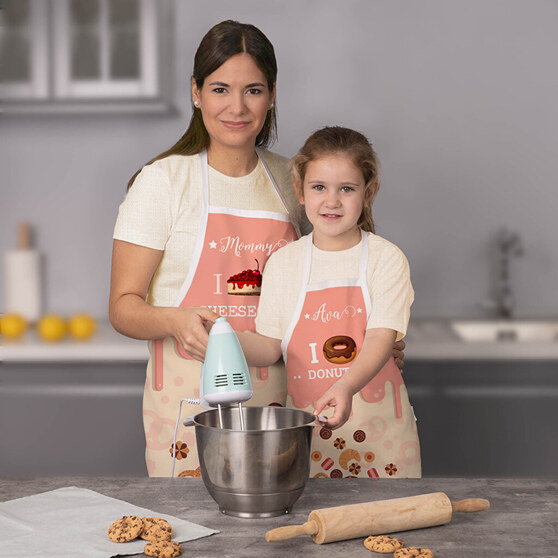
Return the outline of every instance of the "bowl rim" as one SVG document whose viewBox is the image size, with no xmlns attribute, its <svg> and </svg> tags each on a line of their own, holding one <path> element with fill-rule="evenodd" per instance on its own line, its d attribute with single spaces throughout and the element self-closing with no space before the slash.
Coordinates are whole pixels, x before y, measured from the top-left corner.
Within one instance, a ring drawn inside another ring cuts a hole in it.
<svg viewBox="0 0 558 558">
<path fill-rule="evenodd" d="M 261 409 L 265 408 L 280 409 L 282 410 L 278 412 L 295 412 L 302 413 L 309 416 L 308 422 L 293 426 L 286 426 L 281 428 L 249 430 L 250 429 L 230 428 L 221 428 L 217 426 L 212 426 L 198 422 L 198 417 L 202 415 L 218 413 L 218 409 L 213 409 L 205 410 L 193 416 L 192 421 L 197 428 L 197 426 L 227 432 L 240 432 L 249 433 L 272 432 L 280 432 L 305 427 L 319 427 L 324 426 L 317 423 L 317 417 L 308 412 L 301 409 L 294 409 L 287 407 L 281 407 L 273 405 L 269 405 L 267 406 L 244 406 L 243 409 Z"/>
</svg>

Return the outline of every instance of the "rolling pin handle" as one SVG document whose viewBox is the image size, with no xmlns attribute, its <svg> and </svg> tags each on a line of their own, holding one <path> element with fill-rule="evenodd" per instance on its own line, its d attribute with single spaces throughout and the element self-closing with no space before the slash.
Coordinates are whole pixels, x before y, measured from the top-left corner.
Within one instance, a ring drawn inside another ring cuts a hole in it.
<svg viewBox="0 0 558 558">
<path fill-rule="evenodd" d="M 319 529 L 317 523 L 313 519 L 301 525 L 291 525 L 281 527 L 268 531 L 265 536 L 265 540 L 268 542 L 274 542 L 286 540 L 303 535 L 308 535 L 312 536 L 317 534 Z"/>
<path fill-rule="evenodd" d="M 453 513 L 458 512 L 477 512 L 486 510 L 490 508 L 490 503 L 487 499 L 474 498 L 466 499 L 455 502 L 451 500 L 452 510 Z"/>
</svg>

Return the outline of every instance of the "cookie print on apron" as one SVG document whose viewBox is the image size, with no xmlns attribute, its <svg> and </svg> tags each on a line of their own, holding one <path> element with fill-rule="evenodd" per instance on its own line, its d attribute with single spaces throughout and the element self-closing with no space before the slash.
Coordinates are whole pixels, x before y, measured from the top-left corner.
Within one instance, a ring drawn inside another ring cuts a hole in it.
<svg viewBox="0 0 558 558">
<path fill-rule="evenodd" d="M 362 348 L 368 321 L 374 302 L 370 297 L 367 283 L 368 233 L 363 232 L 360 248 L 359 277 L 355 278 L 321 282 L 309 285 L 313 247 L 311 234 L 306 237 L 302 287 L 294 314 L 282 344 L 283 357 L 286 364 L 288 387 L 287 405 L 313 412 L 315 403 L 348 369 Z M 352 412 L 349 419 L 342 427 L 332 431 L 328 428 L 314 429 L 312 444 L 310 476 L 338 478 L 347 477 L 421 477 L 420 450 L 416 423 L 401 373 L 391 356 L 385 366 L 353 399 Z"/>
<path fill-rule="evenodd" d="M 210 205 L 207 154 L 203 151 L 200 155 L 203 200 L 202 215 L 193 258 L 175 305 L 179 307 L 207 307 L 225 317 L 236 330 L 255 330 L 255 319 L 259 298 L 257 274 L 248 270 L 262 270 L 271 253 L 297 238 L 297 232 L 286 214 L 277 212 L 235 209 Z M 144 426 L 146 435 L 146 464 L 150 476 L 171 476 L 173 454 L 175 454 L 177 476 L 200 476 L 194 429 L 179 426 L 175 448 L 173 444 L 173 436 L 181 399 L 186 398 L 198 399 L 201 363 L 191 358 L 172 336 L 149 342 L 150 354 L 143 403 Z M 250 372 L 254 390 L 253 404 L 284 404 L 286 394 L 279 381 L 268 377 L 267 368 L 251 368 Z M 203 411 L 202 407 L 184 402 L 182 406 L 182 417 L 191 416 Z M 272 188 L 287 210 L 278 188 L 261 157 Z"/>
</svg>

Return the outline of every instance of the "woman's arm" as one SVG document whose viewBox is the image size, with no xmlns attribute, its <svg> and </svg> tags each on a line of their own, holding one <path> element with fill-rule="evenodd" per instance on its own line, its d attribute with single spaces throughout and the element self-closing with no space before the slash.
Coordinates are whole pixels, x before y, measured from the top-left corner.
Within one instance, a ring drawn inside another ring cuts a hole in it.
<svg viewBox="0 0 558 558">
<path fill-rule="evenodd" d="M 374 328 L 366 331 L 363 347 L 351 366 L 341 378 L 316 402 L 314 414 L 318 415 L 327 407 L 334 407 L 334 415 L 324 424 L 329 428 L 334 429 L 340 427 L 349 419 L 352 407 L 352 397 L 375 377 L 391 356 L 396 335 L 395 330 L 384 328 Z"/>
<path fill-rule="evenodd" d="M 203 361 L 208 339 L 207 331 L 218 315 L 206 308 L 155 307 L 145 301 L 150 283 L 163 254 L 161 251 L 114 239 L 113 248 L 109 305 L 109 318 L 114 328 L 124 335 L 139 339 L 154 339 L 170 336 L 175 337 L 181 344 L 186 352 L 196 360 Z"/>
<path fill-rule="evenodd" d="M 281 356 L 281 340 L 269 337 L 249 331 L 237 332 L 238 337 L 243 351 L 249 366 L 268 366 L 278 361 Z"/>
</svg>

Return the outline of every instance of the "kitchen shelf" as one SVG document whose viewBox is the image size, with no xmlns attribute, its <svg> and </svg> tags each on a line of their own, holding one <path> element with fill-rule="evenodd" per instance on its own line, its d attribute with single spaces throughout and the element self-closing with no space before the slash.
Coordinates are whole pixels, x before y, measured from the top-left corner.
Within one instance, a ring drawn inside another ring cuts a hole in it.
<svg viewBox="0 0 558 558">
<path fill-rule="evenodd" d="M 495 341 L 464 341 L 454 332 L 448 320 L 425 320 L 411 320 L 405 340 L 406 344 L 405 355 L 406 361 L 418 360 L 425 361 L 465 361 L 469 360 L 484 361 L 497 360 L 501 361 L 540 360 L 558 360 L 558 341 L 554 340 L 544 341 L 511 341 L 507 340 Z"/>
<path fill-rule="evenodd" d="M 21 340 L 10 342 L 2 339 L 0 343 L 0 362 L 13 363 L 39 362 L 43 363 L 50 362 L 147 362 L 149 355 L 146 341 L 131 339 L 116 332 L 108 322 L 99 321 L 97 332 L 87 341 L 76 341 L 68 336 L 60 342 L 48 343 L 40 340 L 34 330 L 29 330 Z"/>
<path fill-rule="evenodd" d="M 411 322 L 406 338 L 405 361 L 522 361 L 558 360 L 558 341 L 536 342 L 496 341 L 478 342 L 466 342 L 460 339 L 451 328 L 447 320 L 416 320 Z M 0 341 L 0 362 L 22 363 L 31 362 L 147 362 L 149 355 L 146 341 L 131 339 L 117 333 L 107 321 L 100 321 L 97 333 L 88 341 L 78 342 L 68 337 L 60 343 L 45 343 L 38 338 L 32 329 L 21 340 L 14 342 Z"/>
</svg>

